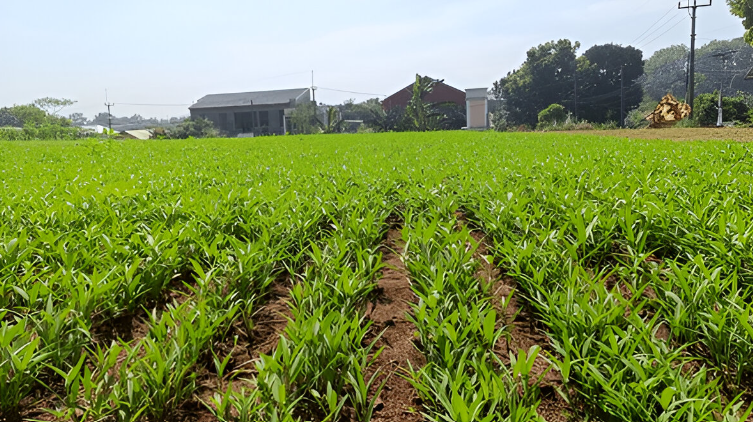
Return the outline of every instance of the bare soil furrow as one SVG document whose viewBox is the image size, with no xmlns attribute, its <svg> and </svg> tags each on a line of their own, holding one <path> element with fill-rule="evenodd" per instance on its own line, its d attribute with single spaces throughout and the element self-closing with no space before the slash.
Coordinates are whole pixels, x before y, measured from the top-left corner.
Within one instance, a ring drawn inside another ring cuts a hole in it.
<svg viewBox="0 0 753 422">
<path fill-rule="evenodd" d="M 378 294 L 373 302 L 368 305 L 367 314 L 373 322 L 372 331 L 376 335 L 383 333 L 376 346 L 385 348 L 370 368 L 369 376 L 376 371 L 380 371 L 379 382 L 386 381 L 378 400 L 372 421 L 378 422 L 391 421 L 411 422 L 424 420 L 419 413 L 422 406 L 417 392 L 409 382 L 401 376 L 411 364 L 415 368 L 423 367 L 427 361 L 414 345 L 416 327 L 405 317 L 411 312 L 411 304 L 417 300 L 412 290 L 408 272 L 400 256 L 404 252 L 400 230 L 392 228 L 387 234 L 383 249 L 383 261 L 386 266 L 378 283 Z"/>
</svg>

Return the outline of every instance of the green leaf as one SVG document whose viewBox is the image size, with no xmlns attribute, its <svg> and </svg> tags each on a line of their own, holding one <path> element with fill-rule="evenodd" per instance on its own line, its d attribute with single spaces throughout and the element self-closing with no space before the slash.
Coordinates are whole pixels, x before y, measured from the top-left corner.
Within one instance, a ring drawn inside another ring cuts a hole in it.
<svg viewBox="0 0 753 422">
<path fill-rule="evenodd" d="M 674 396 L 676 395 L 677 391 L 674 387 L 668 387 L 661 393 L 660 403 L 662 407 L 665 411 L 668 410 Z"/>
</svg>

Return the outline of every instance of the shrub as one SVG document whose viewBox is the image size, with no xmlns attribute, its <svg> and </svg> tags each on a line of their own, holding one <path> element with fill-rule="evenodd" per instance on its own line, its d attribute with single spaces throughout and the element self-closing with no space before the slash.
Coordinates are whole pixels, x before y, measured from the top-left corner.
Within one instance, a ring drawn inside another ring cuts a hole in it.
<svg viewBox="0 0 753 422">
<path fill-rule="evenodd" d="M 694 102 L 694 119 L 702 126 L 712 126 L 716 125 L 718 116 L 718 102 L 719 92 L 715 91 L 714 93 L 702 94 L 697 97 Z M 744 95 L 740 94 L 734 97 L 724 97 L 722 102 L 724 121 L 747 122 L 750 118 L 750 108 Z"/>
<path fill-rule="evenodd" d="M 26 125 L 23 129 L 13 128 L 0 128 L 0 140 L 9 141 L 51 140 L 73 140 L 88 137 L 87 133 L 79 128 L 62 126 L 51 124 L 43 124 L 38 126 L 30 125 Z"/>
<path fill-rule="evenodd" d="M 169 131 L 169 137 L 176 139 L 186 139 L 190 137 L 197 138 L 210 138 L 219 136 L 219 133 L 210 120 L 203 118 L 190 118 L 177 125 L 173 130 Z"/>
<path fill-rule="evenodd" d="M 620 128 L 618 122 L 614 121 L 606 121 L 608 122 L 600 123 L 595 123 L 593 126 L 594 129 L 599 130 L 613 130 L 618 129 Z"/>
<path fill-rule="evenodd" d="M 538 114 L 538 118 L 539 124 L 544 125 L 555 126 L 559 123 L 560 124 L 564 123 L 568 119 L 568 114 L 564 106 L 557 104 L 552 104 L 544 110 Z"/>
</svg>

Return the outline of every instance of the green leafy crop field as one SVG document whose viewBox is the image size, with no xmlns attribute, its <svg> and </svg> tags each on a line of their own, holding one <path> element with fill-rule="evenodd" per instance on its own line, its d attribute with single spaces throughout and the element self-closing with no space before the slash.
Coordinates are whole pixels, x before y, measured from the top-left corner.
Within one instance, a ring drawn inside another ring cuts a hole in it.
<svg viewBox="0 0 753 422">
<path fill-rule="evenodd" d="M 440 132 L 436 133 L 282 137 L 237 140 L 28 142 L 0 143 L 0 420 L 135 421 L 731 421 L 749 421 L 753 390 L 753 157 L 745 143 L 638 141 L 585 135 Z"/>
</svg>

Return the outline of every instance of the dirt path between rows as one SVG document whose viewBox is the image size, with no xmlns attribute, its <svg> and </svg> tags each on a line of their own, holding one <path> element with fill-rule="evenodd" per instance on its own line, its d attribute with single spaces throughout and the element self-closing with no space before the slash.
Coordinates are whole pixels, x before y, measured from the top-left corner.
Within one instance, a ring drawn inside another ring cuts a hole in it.
<svg viewBox="0 0 753 422">
<path fill-rule="evenodd" d="M 503 337 L 498 341 L 494 351 L 503 363 L 510 364 L 510 352 L 517 354 L 519 350 L 527 351 L 534 346 L 539 346 L 541 350 L 534 363 L 531 375 L 533 382 L 541 378 L 539 385 L 541 393 L 541 401 L 537 411 L 547 422 L 568 422 L 573 411 L 556 390 L 563 388 L 561 375 L 556 371 L 545 357 L 546 353 L 553 353 L 548 336 L 538 327 L 534 316 L 522 305 L 520 296 L 517 292 L 515 280 L 509 277 L 503 276 L 500 268 L 493 263 L 491 248 L 485 234 L 474 229 L 470 234 L 479 245 L 474 257 L 482 263 L 476 275 L 480 282 L 491 286 L 489 293 L 492 297 L 493 305 L 498 313 L 497 329 L 506 326 L 511 326 L 509 340 Z M 465 215 L 457 214 L 459 225 L 466 225 Z"/>
<path fill-rule="evenodd" d="M 371 371 L 378 370 L 384 374 L 379 377 L 379 383 L 386 378 L 386 383 L 377 403 L 372 421 L 377 422 L 391 421 L 416 422 L 423 420 L 422 416 L 418 413 L 422 407 L 418 394 L 411 384 L 401 376 L 405 374 L 409 364 L 416 368 L 423 367 L 426 363 L 424 356 L 418 351 L 413 341 L 416 328 L 406 317 L 411 311 L 411 303 L 415 303 L 416 297 L 412 290 L 408 272 L 400 257 L 403 252 L 402 236 L 400 230 L 392 228 L 387 234 L 385 242 L 382 248 L 383 260 L 386 266 L 378 283 L 378 296 L 374 302 L 368 305 L 367 314 L 374 323 L 372 329 L 375 334 L 385 331 L 376 346 L 385 348 L 371 367 Z"/>
</svg>

